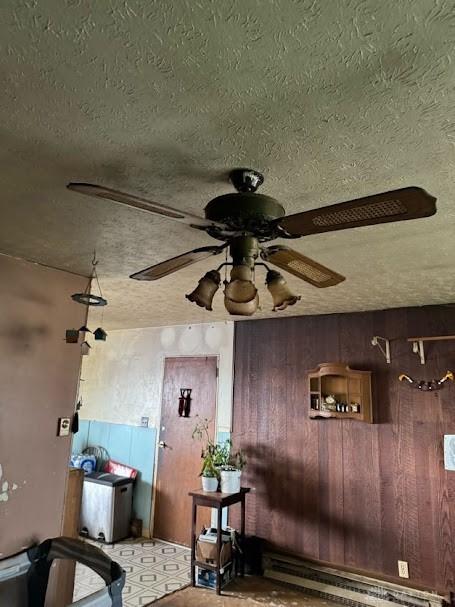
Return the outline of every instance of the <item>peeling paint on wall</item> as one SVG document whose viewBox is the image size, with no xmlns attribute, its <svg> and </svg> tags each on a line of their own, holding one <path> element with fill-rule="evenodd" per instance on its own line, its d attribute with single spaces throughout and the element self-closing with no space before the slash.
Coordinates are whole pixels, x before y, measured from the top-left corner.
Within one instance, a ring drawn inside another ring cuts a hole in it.
<svg viewBox="0 0 455 607">
<path fill-rule="evenodd" d="M 10 484 L 9 480 L 2 480 L 3 476 L 3 469 L 0 463 L 0 477 L 1 487 L 0 498 L 0 502 L 7 502 L 9 499 L 11 494 L 18 489 L 18 485 L 15 483 Z"/>
</svg>

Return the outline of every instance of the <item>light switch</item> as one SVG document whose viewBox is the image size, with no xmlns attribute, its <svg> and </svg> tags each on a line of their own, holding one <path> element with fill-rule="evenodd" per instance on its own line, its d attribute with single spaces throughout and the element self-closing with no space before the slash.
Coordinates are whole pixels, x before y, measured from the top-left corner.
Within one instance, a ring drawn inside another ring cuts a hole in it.
<svg viewBox="0 0 455 607">
<path fill-rule="evenodd" d="M 63 417 L 58 419 L 58 423 L 57 436 L 61 437 L 68 436 L 69 436 L 71 427 L 71 419 L 67 417 Z"/>
</svg>

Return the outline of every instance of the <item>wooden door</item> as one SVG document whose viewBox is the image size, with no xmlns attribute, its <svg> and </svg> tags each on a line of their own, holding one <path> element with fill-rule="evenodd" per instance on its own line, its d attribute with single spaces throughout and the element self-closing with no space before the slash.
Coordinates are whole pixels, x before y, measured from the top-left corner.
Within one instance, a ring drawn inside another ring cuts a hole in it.
<svg viewBox="0 0 455 607">
<path fill-rule="evenodd" d="M 197 420 L 207 418 L 210 422 L 210 436 L 214 438 L 217 389 L 217 357 L 179 357 L 165 359 L 160 430 L 159 437 L 160 446 L 158 453 L 153 535 L 157 538 L 183 545 L 190 545 L 191 525 L 191 500 L 187 492 L 200 487 L 201 450 L 202 444 L 192 438 L 192 433 Z M 191 410 L 188 418 L 178 416 L 178 401 L 181 388 L 191 388 Z M 197 526 L 210 525 L 210 509 L 200 509 L 201 514 Z"/>
</svg>

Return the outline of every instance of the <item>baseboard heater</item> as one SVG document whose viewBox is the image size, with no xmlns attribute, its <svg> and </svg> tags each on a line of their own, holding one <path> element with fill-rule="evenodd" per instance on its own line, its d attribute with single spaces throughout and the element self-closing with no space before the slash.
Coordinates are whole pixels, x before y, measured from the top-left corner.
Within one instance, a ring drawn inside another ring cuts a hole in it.
<svg viewBox="0 0 455 607">
<path fill-rule="evenodd" d="M 311 592 L 328 599 L 333 599 L 347 605 L 367 605 L 371 607 L 395 607 L 400 604 L 410 607 L 441 607 L 447 605 L 447 598 L 434 593 L 419 590 L 345 571 L 334 569 L 296 558 L 269 552 L 263 555 L 264 576 L 279 581 L 302 587 Z"/>
</svg>

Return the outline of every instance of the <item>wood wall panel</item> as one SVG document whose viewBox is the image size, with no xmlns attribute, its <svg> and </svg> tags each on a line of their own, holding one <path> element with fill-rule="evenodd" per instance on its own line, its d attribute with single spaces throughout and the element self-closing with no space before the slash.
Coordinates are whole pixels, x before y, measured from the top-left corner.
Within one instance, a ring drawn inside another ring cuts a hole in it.
<svg viewBox="0 0 455 607">
<path fill-rule="evenodd" d="M 307 557 L 397 580 L 397 559 L 409 561 L 410 584 L 446 592 L 455 590 L 455 472 L 445 472 L 443 464 L 443 434 L 455 433 L 455 386 L 451 383 L 438 393 L 422 393 L 398 382 L 398 376 L 402 371 L 416 378 L 432 379 L 442 376 L 447 369 L 455 370 L 455 342 L 440 342 L 427 345 L 427 364 L 422 367 L 406 338 L 410 336 L 455 334 L 455 308 L 449 305 L 361 313 L 238 322 L 235 327 L 234 442 L 246 449 L 249 459 L 244 481 L 255 489 L 248 498 L 247 531 L 264 538 L 273 547 Z M 371 425 L 351 420 L 309 419 L 306 373 L 320 362 L 344 361 L 352 367 L 373 371 L 373 391 L 375 423 Z M 371 339 L 375 334 L 391 338 L 392 363 L 388 365 L 378 349 L 371 346 Z"/>
</svg>

